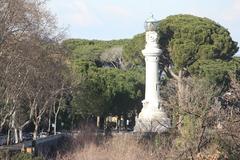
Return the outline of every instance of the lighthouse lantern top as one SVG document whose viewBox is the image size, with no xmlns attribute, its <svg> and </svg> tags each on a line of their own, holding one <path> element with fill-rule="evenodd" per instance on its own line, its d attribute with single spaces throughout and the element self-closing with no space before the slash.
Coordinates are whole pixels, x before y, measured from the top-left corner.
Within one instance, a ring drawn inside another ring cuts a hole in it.
<svg viewBox="0 0 240 160">
<path fill-rule="evenodd" d="M 153 15 L 145 21 L 145 30 L 148 31 L 156 31 L 157 29 L 157 28 L 159 21 L 156 20 Z"/>
</svg>

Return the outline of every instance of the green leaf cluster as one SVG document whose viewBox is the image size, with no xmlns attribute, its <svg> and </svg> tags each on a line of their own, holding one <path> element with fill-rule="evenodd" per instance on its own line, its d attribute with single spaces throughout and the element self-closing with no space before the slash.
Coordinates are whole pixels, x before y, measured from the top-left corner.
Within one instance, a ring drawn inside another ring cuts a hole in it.
<svg viewBox="0 0 240 160">
<path fill-rule="evenodd" d="M 221 86 L 226 89 L 228 87 L 230 80 L 230 76 L 233 75 L 236 77 L 234 78 L 238 78 L 238 73 L 240 69 L 240 59 L 237 57 L 236 57 L 229 61 L 225 61 L 220 59 L 212 60 L 200 60 L 196 62 L 191 66 L 189 68 L 189 72 L 192 74 L 203 77 L 207 78 L 211 85 L 220 86 Z"/>
<path fill-rule="evenodd" d="M 199 60 L 214 59 L 230 60 L 234 54 L 238 51 L 237 42 L 233 41 L 228 30 L 222 26 L 211 20 L 207 18 L 203 18 L 190 15 L 173 15 L 175 16 L 170 16 L 165 19 L 161 20 L 158 27 L 158 31 L 160 35 L 159 42 L 162 48 L 165 48 L 166 53 L 164 54 L 169 54 L 174 66 L 179 69 L 186 68 L 190 66 L 195 62 Z"/>
<path fill-rule="evenodd" d="M 130 65 L 139 65 L 144 66 L 144 57 L 141 52 L 144 48 L 145 44 L 145 34 L 142 33 L 142 34 L 135 35 L 124 47 L 123 52 L 123 57 L 126 62 Z"/>
<path fill-rule="evenodd" d="M 143 80 L 144 70 L 135 70 L 125 71 L 115 68 L 93 68 L 88 71 L 87 79 L 79 85 L 82 86 L 78 90 L 79 94 L 75 95 L 75 99 L 76 107 L 79 107 L 81 114 L 106 115 L 120 115 L 128 112 L 135 109 L 135 107 L 140 107 L 139 103 L 143 97 L 144 87 L 144 78 Z"/>
</svg>

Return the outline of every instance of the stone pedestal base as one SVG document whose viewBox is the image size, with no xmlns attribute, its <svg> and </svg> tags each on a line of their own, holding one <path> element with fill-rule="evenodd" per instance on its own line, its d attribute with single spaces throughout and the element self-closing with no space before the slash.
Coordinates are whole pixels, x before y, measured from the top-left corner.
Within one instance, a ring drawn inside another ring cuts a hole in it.
<svg viewBox="0 0 240 160">
<path fill-rule="evenodd" d="M 134 132 L 150 132 L 161 133 L 167 131 L 170 126 L 170 120 L 165 113 L 162 108 L 152 107 L 154 106 L 149 106 L 149 104 L 143 103 L 143 108 L 138 117 L 136 117 L 135 123 Z"/>
</svg>

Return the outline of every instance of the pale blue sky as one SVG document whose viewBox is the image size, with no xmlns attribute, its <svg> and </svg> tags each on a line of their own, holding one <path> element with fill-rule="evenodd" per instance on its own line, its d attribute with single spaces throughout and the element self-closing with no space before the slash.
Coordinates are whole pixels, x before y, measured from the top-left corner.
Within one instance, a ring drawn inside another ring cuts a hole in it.
<svg viewBox="0 0 240 160">
<path fill-rule="evenodd" d="M 125 38 L 129 38 L 138 33 L 144 32 L 143 24 L 146 18 L 147 18 L 153 13 L 156 19 L 160 20 L 170 15 L 179 14 L 190 14 L 202 17 L 208 17 L 221 24 L 229 30 L 233 39 L 240 43 L 240 0 L 48 0 L 47 6 L 58 19 L 59 26 L 68 27 L 67 34 L 68 39 L 69 38 L 101 39 L 105 40 Z"/>
</svg>

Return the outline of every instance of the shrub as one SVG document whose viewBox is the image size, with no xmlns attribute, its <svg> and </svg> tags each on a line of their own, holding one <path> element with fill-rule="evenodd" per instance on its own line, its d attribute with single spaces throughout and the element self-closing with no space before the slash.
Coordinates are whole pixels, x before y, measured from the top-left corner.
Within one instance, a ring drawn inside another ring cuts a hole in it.
<svg viewBox="0 0 240 160">
<path fill-rule="evenodd" d="M 136 160 L 140 159 L 143 160 L 154 160 L 159 159 L 158 155 L 147 143 L 139 143 L 138 139 L 136 137 L 129 135 L 120 135 L 112 138 L 108 140 L 103 144 L 99 146 L 93 143 L 91 143 L 87 145 L 86 144 L 84 148 L 79 148 L 72 153 L 70 153 L 61 157 L 61 160 Z"/>
<path fill-rule="evenodd" d="M 21 152 L 22 153 L 19 153 L 15 155 L 10 159 L 13 160 L 45 160 L 43 158 L 39 157 L 32 157 L 32 154 L 25 153 Z"/>
</svg>

